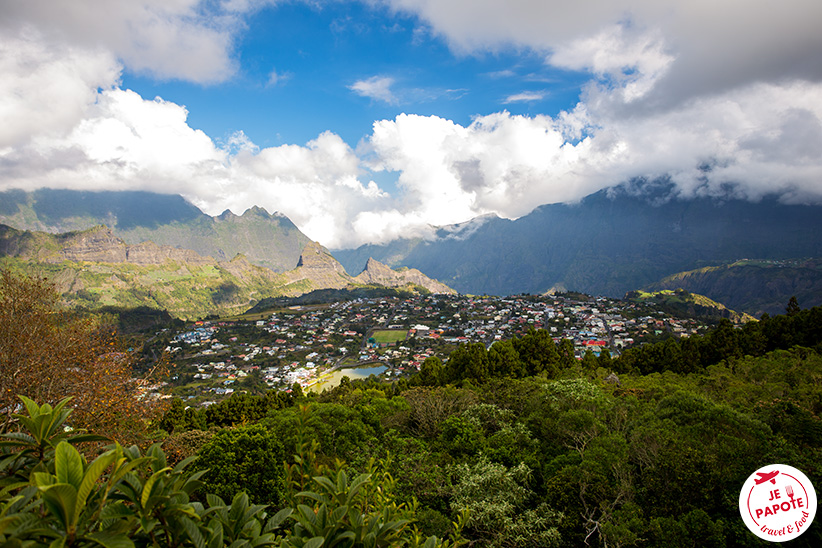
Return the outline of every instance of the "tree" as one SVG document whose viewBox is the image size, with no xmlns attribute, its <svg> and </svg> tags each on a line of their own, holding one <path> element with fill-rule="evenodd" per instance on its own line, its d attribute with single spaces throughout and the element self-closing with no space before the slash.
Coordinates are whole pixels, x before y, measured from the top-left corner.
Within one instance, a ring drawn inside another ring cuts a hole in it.
<svg viewBox="0 0 822 548">
<path fill-rule="evenodd" d="M 521 338 L 513 340 L 513 345 L 525 367 L 526 374 L 531 375 L 545 374 L 547 378 L 555 378 L 559 371 L 560 355 L 554 342 L 547 330 L 532 330 Z"/>
<path fill-rule="evenodd" d="M 1 422 L 8 423 L 18 406 L 18 396 L 22 395 L 43 403 L 55 404 L 67 395 L 73 396 L 72 426 L 92 429 L 97 433 L 131 443 L 145 439 L 149 421 L 157 417 L 162 410 L 159 403 L 138 399 L 144 385 L 148 384 L 156 369 L 142 379 L 134 378 L 134 356 L 122 348 L 114 330 L 102 323 L 99 317 L 74 313 L 62 307 L 54 284 L 44 278 L 0 270 L 0 378 L 4 380 L 0 396 Z"/>
<path fill-rule="evenodd" d="M 447 381 L 451 382 L 455 382 L 466 379 L 470 379 L 477 382 L 483 382 L 487 380 L 489 375 L 489 359 L 485 346 L 481 343 L 468 343 L 460 346 L 450 355 L 446 370 Z"/>
<path fill-rule="evenodd" d="M 794 316 L 800 312 L 800 307 L 797 300 L 796 296 L 792 296 L 790 299 L 786 308 L 786 312 L 788 316 Z"/>
<path fill-rule="evenodd" d="M 505 341 L 498 341 L 493 344 L 489 350 L 488 354 L 491 373 L 493 377 L 521 378 L 525 376 L 523 364 L 510 339 Z"/>
<path fill-rule="evenodd" d="M 202 477 L 206 490 L 226 500 L 234 498 L 239 492 L 246 491 L 253 502 L 263 504 L 279 505 L 282 500 L 285 486 L 282 463 L 285 459 L 285 451 L 279 438 L 270 430 L 259 424 L 235 428 L 226 428 L 219 431 L 206 443 L 198 453 L 199 457 L 195 464 L 196 468 L 209 471 Z"/>
<path fill-rule="evenodd" d="M 560 545 L 560 535 L 555 528 L 560 516 L 544 504 L 529 508 L 528 503 L 532 493 L 527 486 L 531 473 L 530 468 L 523 464 L 510 468 L 491 462 L 483 455 L 474 465 L 462 464 L 451 468 L 455 478 L 452 503 L 453 510 L 469 515 L 467 526 L 471 533 L 481 539 L 486 547 L 550 547 Z"/>
<path fill-rule="evenodd" d="M 420 369 L 419 373 L 415 378 L 415 384 L 419 384 L 425 386 L 438 386 L 444 383 L 444 368 L 440 358 L 433 356 L 425 359 Z"/>
</svg>

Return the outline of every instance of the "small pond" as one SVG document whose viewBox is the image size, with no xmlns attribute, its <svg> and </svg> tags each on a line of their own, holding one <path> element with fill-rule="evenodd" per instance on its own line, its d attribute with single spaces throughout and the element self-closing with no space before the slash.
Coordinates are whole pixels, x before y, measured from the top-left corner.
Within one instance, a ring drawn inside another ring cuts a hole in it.
<svg viewBox="0 0 822 548">
<path fill-rule="evenodd" d="M 343 376 L 348 376 L 350 380 L 367 378 L 371 375 L 379 375 L 386 371 L 387 367 L 383 365 L 369 364 L 361 366 L 336 370 L 329 374 L 324 375 L 314 384 L 307 389 L 313 392 L 321 392 L 325 389 L 329 389 L 338 386 Z"/>
</svg>

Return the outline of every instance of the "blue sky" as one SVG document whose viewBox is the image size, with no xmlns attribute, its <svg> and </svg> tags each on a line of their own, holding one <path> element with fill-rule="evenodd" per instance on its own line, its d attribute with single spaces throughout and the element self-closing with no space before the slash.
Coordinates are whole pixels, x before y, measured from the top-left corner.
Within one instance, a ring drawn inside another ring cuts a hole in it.
<svg viewBox="0 0 822 548">
<path fill-rule="evenodd" d="M 589 79 L 585 73 L 554 68 L 545 63 L 545 56 L 538 52 L 508 48 L 495 52 L 453 53 L 444 39 L 421 27 L 417 18 L 389 12 L 386 8 L 372 9 L 361 3 L 338 3 L 322 6 L 298 3 L 264 7 L 245 22 L 247 26 L 236 42 L 237 72 L 230 80 L 205 86 L 194 82 L 161 80 L 125 69 L 121 86 L 137 91 L 144 97 L 158 96 L 188 107 L 190 125 L 220 140 L 240 130 L 261 147 L 307 142 L 324 131 L 332 131 L 353 145 L 369 134 L 374 120 L 392 118 L 401 113 L 441 116 L 467 126 L 475 116 L 505 110 L 514 114 L 531 115 L 571 109 L 578 102 L 581 86 Z M 372 80 L 389 79 L 392 98 L 368 95 L 351 88 L 357 83 Z"/>
<path fill-rule="evenodd" d="M 349 247 L 406 236 L 433 237 L 434 228 L 489 214 L 515 219 L 544 203 L 569 202 L 638 177 L 670 177 L 674 199 L 720 195 L 756 200 L 770 194 L 790 203 L 822 202 L 822 3 L 817 0 L 690 2 L 663 0 L 347 0 L 107 0 L 101 10 L 99 0 L 9 0 L 0 27 L 0 189 L 53 187 L 92 190 L 144 190 L 180 194 L 211 215 L 230 209 L 238 214 L 255 205 L 287 215 L 310 237 L 329 247 Z"/>
</svg>

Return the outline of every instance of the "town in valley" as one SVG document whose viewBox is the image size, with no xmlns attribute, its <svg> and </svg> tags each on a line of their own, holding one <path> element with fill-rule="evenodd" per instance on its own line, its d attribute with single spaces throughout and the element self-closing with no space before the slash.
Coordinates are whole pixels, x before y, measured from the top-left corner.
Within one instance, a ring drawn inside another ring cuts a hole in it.
<svg viewBox="0 0 822 548">
<path fill-rule="evenodd" d="M 572 340 L 576 359 L 581 359 L 588 353 L 598 358 L 604 351 L 614 357 L 633 345 L 702 333 L 711 325 L 708 321 L 672 316 L 646 304 L 571 293 L 541 296 L 525 295 L 490 297 L 433 294 L 356 299 L 325 304 L 286 306 L 266 313 L 248 314 L 236 318 L 195 321 L 177 329 L 166 329 L 155 337 L 171 364 L 169 379 L 159 392 L 184 398 L 191 405 L 208 406 L 238 392 L 259 392 L 274 389 L 291 391 L 296 383 L 305 391 L 319 392 L 338 385 L 343 377 L 359 379 L 373 375 L 384 382 L 413 376 L 427 358 L 436 357 L 445 362 L 459 344 L 482 343 L 488 348 L 496 341 L 515 338 L 535 329 L 546 329 L 558 344 L 564 339 Z"/>
</svg>

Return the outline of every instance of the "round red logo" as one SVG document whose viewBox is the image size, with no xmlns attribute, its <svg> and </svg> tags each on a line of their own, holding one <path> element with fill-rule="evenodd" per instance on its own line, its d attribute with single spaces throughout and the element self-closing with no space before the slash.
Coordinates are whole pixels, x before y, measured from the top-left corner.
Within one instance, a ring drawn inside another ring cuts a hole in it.
<svg viewBox="0 0 822 548">
<path fill-rule="evenodd" d="M 739 505 L 741 516 L 748 528 L 761 539 L 776 542 L 783 542 L 796 538 L 806 530 L 815 517 L 817 502 L 815 490 L 808 478 L 800 471 L 790 466 L 779 464 L 773 464 L 759 469 L 747 479 L 740 492 Z"/>
</svg>

